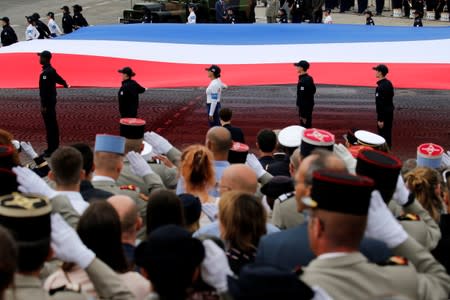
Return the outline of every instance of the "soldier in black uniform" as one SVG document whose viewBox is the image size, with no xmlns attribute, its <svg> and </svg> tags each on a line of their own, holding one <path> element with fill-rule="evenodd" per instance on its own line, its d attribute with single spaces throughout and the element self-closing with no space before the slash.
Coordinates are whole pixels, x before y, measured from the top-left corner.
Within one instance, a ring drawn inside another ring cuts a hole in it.
<svg viewBox="0 0 450 300">
<path fill-rule="evenodd" d="M 1 42 L 2 46 L 8 46 L 10 45 L 18 42 L 18 39 L 16 34 L 14 30 L 10 25 L 10 21 L 8 17 L 2 17 L 4 18 L 0 19 L 0 24 L 3 28 L 1 32 Z"/>
<path fill-rule="evenodd" d="M 42 65 L 43 69 L 39 79 L 39 84 L 41 103 L 41 111 L 46 129 L 46 136 L 48 147 L 43 154 L 44 157 L 49 157 L 59 146 L 59 129 L 56 116 L 56 105 L 57 99 L 56 84 L 59 84 L 67 88 L 69 87 L 65 80 L 62 78 L 50 64 L 52 55 L 48 50 L 37 54 L 40 56 L 40 64 Z"/>
<path fill-rule="evenodd" d="M 74 13 L 73 18 L 73 25 L 75 30 L 79 29 L 81 27 L 85 27 L 89 26 L 88 23 L 84 17 L 81 13 L 83 9 L 81 8 L 83 7 L 77 4 L 73 6 Z"/>
<path fill-rule="evenodd" d="M 312 128 L 312 115 L 314 104 L 314 95 L 316 92 L 316 87 L 313 79 L 307 72 L 310 66 L 308 62 L 304 60 L 302 60 L 294 64 L 297 68 L 299 74 L 299 81 L 297 85 L 297 97 L 296 106 L 297 104 L 300 120 L 300 125 L 306 128 Z"/>
<path fill-rule="evenodd" d="M 118 94 L 119 102 L 119 110 L 121 118 L 136 118 L 139 104 L 139 94 L 145 93 L 146 89 L 130 78 L 136 75 L 130 67 L 125 67 L 117 72 L 122 73 L 123 79 L 121 87 Z"/>
<path fill-rule="evenodd" d="M 394 93 L 394 89 L 392 83 L 385 77 L 388 73 L 388 69 L 386 65 L 381 64 L 373 68 L 376 72 L 376 78 L 378 78 L 376 91 L 375 95 L 376 99 L 377 125 L 378 130 L 378 134 L 385 138 L 386 142 L 390 148 L 392 146 L 392 136 L 391 138 L 393 121 L 394 106 L 393 101 Z"/>
<path fill-rule="evenodd" d="M 60 9 L 63 11 L 62 24 L 64 34 L 67 34 L 73 32 L 73 27 L 74 25 L 72 16 L 70 15 L 70 11 L 68 6 L 64 6 Z"/>
<path fill-rule="evenodd" d="M 419 11 L 415 11 L 414 14 L 415 17 L 414 20 L 413 26 L 416 27 L 423 27 L 422 19 L 421 15 Z"/>
<path fill-rule="evenodd" d="M 39 14 L 35 12 L 31 17 L 35 23 L 35 26 L 38 31 L 40 35 L 39 35 L 38 39 L 42 39 L 49 38 L 51 37 L 51 33 L 47 25 L 40 20 L 40 16 Z"/>
</svg>

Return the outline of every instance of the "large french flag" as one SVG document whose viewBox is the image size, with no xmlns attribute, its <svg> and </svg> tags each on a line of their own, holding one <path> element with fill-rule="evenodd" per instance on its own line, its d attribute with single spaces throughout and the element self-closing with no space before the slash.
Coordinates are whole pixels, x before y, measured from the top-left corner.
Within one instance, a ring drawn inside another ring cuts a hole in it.
<svg viewBox="0 0 450 300">
<path fill-rule="evenodd" d="M 0 77 L 0 88 L 37 88 L 40 67 L 36 53 L 46 49 L 55 54 L 52 63 L 58 71 L 73 87 L 118 87 L 122 79 L 116 71 L 125 66 L 130 66 L 137 73 L 136 80 L 146 87 L 184 87 L 205 86 L 208 81 L 204 68 L 212 63 L 222 66 L 223 81 L 230 85 L 254 85 L 289 84 L 297 82 L 297 75 L 293 63 L 305 58 L 311 63 L 310 73 L 317 83 L 360 86 L 373 86 L 376 81 L 372 67 L 380 63 L 387 64 L 390 70 L 389 77 L 397 88 L 421 88 L 450 90 L 450 27 L 426 27 L 422 28 L 352 25 L 292 24 L 247 24 L 223 25 L 201 24 L 192 25 L 182 24 L 136 24 L 132 25 L 108 25 L 88 27 L 55 39 L 21 42 L 8 47 L 0 48 L 0 63 L 3 73 Z"/>
</svg>

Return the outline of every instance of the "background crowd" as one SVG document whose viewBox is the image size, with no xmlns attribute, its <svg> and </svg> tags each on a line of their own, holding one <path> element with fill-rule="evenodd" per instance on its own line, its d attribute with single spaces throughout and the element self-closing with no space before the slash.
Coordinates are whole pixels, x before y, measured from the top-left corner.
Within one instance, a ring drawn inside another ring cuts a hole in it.
<svg viewBox="0 0 450 300">
<path fill-rule="evenodd" d="M 30 143 L 16 141 L 8 131 L 0 130 L 0 275 L 0 293 L 7 299 L 89 299 L 96 298 L 119 299 L 318 299 L 353 299 L 367 297 L 383 299 L 388 295 L 413 299 L 446 299 L 450 291 L 450 272 L 448 222 L 450 153 L 438 145 L 430 143 L 418 146 L 417 157 L 402 162 L 392 153 L 382 137 L 363 130 L 348 130 L 345 144 L 336 144 L 334 135 L 326 130 L 295 125 L 280 129 L 262 129 L 257 135 L 256 154 L 250 153 L 245 141 L 245 132 L 232 123 L 232 110 L 223 107 L 220 113 L 221 125 L 209 129 L 203 141 L 180 150 L 162 136 L 145 130 L 145 121 L 140 119 L 120 119 L 120 136 L 101 134 L 96 136 L 94 150 L 84 143 L 58 147 L 47 160 L 36 153 Z"/>
</svg>

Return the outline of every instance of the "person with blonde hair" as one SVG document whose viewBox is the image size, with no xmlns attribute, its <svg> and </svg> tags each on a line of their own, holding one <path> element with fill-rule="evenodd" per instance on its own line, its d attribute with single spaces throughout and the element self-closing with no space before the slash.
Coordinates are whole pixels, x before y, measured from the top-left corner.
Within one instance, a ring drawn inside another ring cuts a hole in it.
<svg viewBox="0 0 450 300">
<path fill-rule="evenodd" d="M 230 267 L 235 274 L 239 274 L 240 269 L 245 265 L 254 261 L 258 244 L 261 237 L 266 234 L 266 212 L 258 198 L 251 194 L 232 191 L 222 195 L 219 205 L 219 218 L 221 237 L 226 243 L 226 253 L 229 261 Z"/>
<path fill-rule="evenodd" d="M 192 194 L 200 199 L 202 203 L 213 202 L 216 200 L 208 194 L 209 190 L 215 187 L 216 179 L 215 181 L 214 159 L 212 153 L 207 147 L 200 145 L 193 145 L 186 148 L 183 152 L 181 158 L 180 174 L 184 179 L 186 193 Z"/>
<path fill-rule="evenodd" d="M 441 197 L 441 185 L 440 174 L 436 170 L 424 167 L 418 167 L 409 172 L 405 176 L 405 182 L 412 193 L 416 194 L 416 198 L 420 203 L 429 213 L 432 218 L 438 223 L 440 222 L 441 215 L 446 213 L 443 201 Z"/>
</svg>

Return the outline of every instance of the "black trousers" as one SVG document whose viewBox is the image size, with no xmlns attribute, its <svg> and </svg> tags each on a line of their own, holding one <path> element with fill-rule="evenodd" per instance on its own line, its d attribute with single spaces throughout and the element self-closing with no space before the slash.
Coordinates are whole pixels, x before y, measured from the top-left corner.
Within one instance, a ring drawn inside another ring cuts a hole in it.
<svg viewBox="0 0 450 300">
<path fill-rule="evenodd" d="M 41 112 L 44 121 L 46 132 L 46 138 L 48 147 L 47 150 L 50 153 L 56 150 L 59 146 L 59 129 L 57 121 L 56 110 L 55 104 L 54 105 L 43 108 Z"/>
<path fill-rule="evenodd" d="M 359 0 L 357 1 L 358 3 L 358 13 L 361 14 L 365 12 L 368 6 L 368 0 Z"/>
<path fill-rule="evenodd" d="M 377 124 L 378 134 L 383 137 L 384 137 L 389 148 L 392 148 L 392 136 L 393 118 L 393 114 L 391 117 L 384 120 L 384 123 L 383 128 L 378 127 L 378 125 Z"/>
<path fill-rule="evenodd" d="M 376 0 L 376 13 L 378 14 L 382 14 L 384 7 L 384 2 L 386 1 L 382 0 Z"/>
<path fill-rule="evenodd" d="M 304 127 L 305 128 L 312 128 L 312 114 L 313 110 L 311 109 L 306 109 L 308 110 L 303 109 L 303 110 L 299 107 L 298 106 L 298 110 L 300 122 L 300 126 Z M 302 120 L 305 119 L 305 121 Z"/>
<path fill-rule="evenodd" d="M 313 23 L 322 23 L 323 13 L 322 9 L 321 9 L 317 10 L 317 11 L 313 13 Z"/>
</svg>

